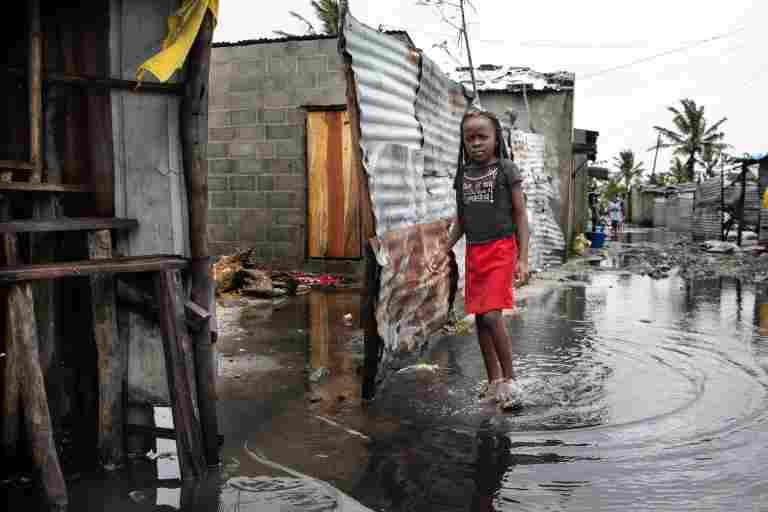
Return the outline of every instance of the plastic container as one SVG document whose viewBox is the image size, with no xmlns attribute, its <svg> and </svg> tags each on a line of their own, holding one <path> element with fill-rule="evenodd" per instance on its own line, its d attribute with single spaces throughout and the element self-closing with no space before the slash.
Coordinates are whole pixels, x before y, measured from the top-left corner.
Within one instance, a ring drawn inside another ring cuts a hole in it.
<svg viewBox="0 0 768 512">
<path fill-rule="evenodd" d="M 606 235 L 602 232 L 598 231 L 591 234 L 591 248 L 595 249 L 599 249 L 603 247 L 605 240 Z"/>
</svg>

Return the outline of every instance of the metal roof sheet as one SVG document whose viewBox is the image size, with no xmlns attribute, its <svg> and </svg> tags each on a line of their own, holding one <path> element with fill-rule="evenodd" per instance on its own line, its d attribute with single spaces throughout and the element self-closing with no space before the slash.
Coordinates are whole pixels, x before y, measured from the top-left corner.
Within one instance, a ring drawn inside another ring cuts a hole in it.
<svg viewBox="0 0 768 512">
<path fill-rule="evenodd" d="M 538 72 L 526 67 L 519 67 L 507 65 L 487 65 L 474 68 L 478 91 L 511 92 L 521 91 L 524 84 L 529 91 L 553 91 L 570 90 L 574 88 L 575 74 L 567 71 L 560 71 L 548 73 Z M 460 67 L 450 74 L 452 79 L 472 89 L 470 67 Z"/>
</svg>

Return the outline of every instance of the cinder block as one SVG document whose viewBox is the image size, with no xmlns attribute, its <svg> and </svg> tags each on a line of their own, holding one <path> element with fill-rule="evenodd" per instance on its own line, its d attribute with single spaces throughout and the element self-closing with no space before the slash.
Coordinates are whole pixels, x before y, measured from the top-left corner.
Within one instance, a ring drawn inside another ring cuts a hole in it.
<svg viewBox="0 0 768 512">
<path fill-rule="evenodd" d="M 235 203 L 237 208 L 262 208 L 268 206 L 264 192 L 244 191 L 239 191 L 234 193 L 236 195 L 236 199 Z"/>
<path fill-rule="evenodd" d="M 266 139 L 291 139 L 299 137 L 300 135 L 299 127 L 294 125 L 271 125 L 266 127 Z"/>
<path fill-rule="evenodd" d="M 251 109 L 253 110 L 243 110 L 231 111 L 227 113 L 227 125 L 237 125 L 254 124 L 259 122 L 260 114 L 259 110 Z"/>
<path fill-rule="evenodd" d="M 265 140 L 266 136 L 266 126 L 249 126 L 247 127 L 241 127 L 237 129 L 237 139 L 256 140 Z"/>
<path fill-rule="evenodd" d="M 306 124 L 307 114 L 305 110 L 301 108 L 297 108 L 293 109 L 287 109 L 285 112 L 285 119 L 287 123 L 292 124 L 299 124 L 303 126 Z"/>
<path fill-rule="evenodd" d="M 234 192 L 211 192 L 209 198 L 210 196 L 210 204 L 212 208 L 232 208 L 236 205 Z"/>
<path fill-rule="evenodd" d="M 232 60 L 235 52 L 235 47 L 217 47 L 211 49 L 211 61 L 214 63 L 221 63 L 226 62 Z"/>
<path fill-rule="evenodd" d="M 233 242 L 237 240 L 237 234 L 233 227 L 228 225 L 211 225 L 210 223 L 207 227 L 209 240 L 220 242 Z"/>
<path fill-rule="evenodd" d="M 258 177 L 257 189 L 261 191 L 270 191 L 274 190 L 275 177 L 271 175 L 262 175 Z"/>
<path fill-rule="evenodd" d="M 267 79 L 264 75 L 258 74 L 260 75 L 244 75 L 232 77 L 229 83 L 228 92 L 263 91 L 265 88 L 265 80 Z"/>
<path fill-rule="evenodd" d="M 208 124 L 209 128 L 218 127 L 223 127 L 229 123 L 229 112 L 223 111 L 208 111 Z"/>
<path fill-rule="evenodd" d="M 325 55 L 314 55 L 316 56 L 305 57 L 303 56 L 298 58 L 298 70 L 299 74 L 306 73 L 315 73 L 322 72 L 327 70 L 327 59 Z"/>
<path fill-rule="evenodd" d="M 261 94 L 259 91 L 249 91 L 245 92 L 227 93 L 227 107 L 234 109 L 242 110 L 245 107 L 255 106 Z"/>
<path fill-rule="evenodd" d="M 277 156 L 280 157 L 295 157 L 301 155 L 304 151 L 303 141 L 298 138 L 290 140 L 283 140 L 274 142 Z"/>
<path fill-rule="evenodd" d="M 208 224 L 218 224 L 225 225 L 229 224 L 229 219 L 228 210 L 220 209 L 208 209 Z"/>
<path fill-rule="evenodd" d="M 275 149 L 272 143 L 260 142 L 250 142 L 246 143 L 238 142 L 233 142 L 230 147 L 231 156 L 272 157 L 274 154 Z"/>
<path fill-rule="evenodd" d="M 306 178 L 302 175 L 289 174 L 287 175 L 279 175 L 275 176 L 275 182 L 274 189 L 278 191 L 302 191 L 307 188 Z"/>
<path fill-rule="evenodd" d="M 226 141 L 230 140 L 234 138 L 236 132 L 234 128 L 210 128 L 208 133 L 209 141 Z"/>
<path fill-rule="evenodd" d="M 256 60 L 240 62 L 236 64 L 237 73 L 241 74 L 264 74 L 267 72 L 265 60 L 261 59 L 262 60 Z"/>
<path fill-rule="evenodd" d="M 271 211 L 272 213 L 272 224 L 277 225 L 305 226 L 306 222 L 306 217 L 305 212 L 300 209 L 275 209 Z"/>
<path fill-rule="evenodd" d="M 296 208 L 300 206 L 297 200 L 297 194 L 294 192 L 269 192 L 267 195 L 269 208 Z"/>
<path fill-rule="evenodd" d="M 271 56 L 269 60 L 269 73 L 295 74 L 298 70 L 297 57 L 285 55 L 279 56 Z"/>
<path fill-rule="evenodd" d="M 237 176 L 232 176 L 230 179 L 229 177 L 231 190 L 236 191 L 250 191 L 255 190 L 255 176 L 243 176 L 239 175 Z"/>
<path fill-rule="evenodd" d="M 264 45 L 258 44 L 251 45 L 233 46 L 232 56 L 232 60 L 241 61 L 246 61 L 259 60 L 265 56 Z"/>
<path fill-rule="evenodd" d="M 207 146 L 207 155 L 209 158 L 224 157 L 228 156 L 230 148 L 228 143 L 209 143 Z"/>
<path fill-rule="evenodd" d="M 242 211 L 239 228 L 239 236 L 241 241 L 250 245 L 259 242 L 263 242 L 267 240 L 267 233 L 268 223 L 263 220 L 265 210 L 249 210 Z"/>
<path fill-rule="evenodd" d="M 314 89 L 304 89 L 297 91 L 297 99 L 301 104 L 308 105 L 333 105 L 346 104 L 345 87 L 335 86 L 337 87 L 326 87 Z"/>
<path fill-rule="evenodd" d="M 271 226 L 268 230 L 268 240 L 274 242 L 298 242 L 298 229 L 294 226 Z"/>
<path fill-rule="evenodd" d="M 334 48 L 333 51 L 327 52 L 327 70 L 333 72 L 341 72 L 344 70 L 343 65 L 343 58 L 338 52 L 337 48 Z"/>
<path fill-rule="evenodd" d="M 235 171 L 242 174 L 249 173 L 259 173 L 263 171 L 265 167 L 264 163 L 270 160 L 256 159 L 242 159 L 235 161 Z"/>
<path fill-rule="evenodd" d="M 271 219 L 270 211 L 268 209 L 261 207 L 263 208 L 252 208 L 237 210 L 229 210 L 230 224 L 238 226 L 247 224 L 268 225 Z"/>
<path fill-rule="evenodd" d="M 239 249 L 239 244 L 236 242 L 220 242 L 210 241 L 209 246 L 210 253 L 214 256 L 218 256 L 235 254 Z"/>
<path fill-rule="evenodd" d="M 332 72 L 322 72 L 318 73 L 317 78 L 317 86 L 321 88 L 346 87 L 346 79 L 345 74 L 341 71 L 334 71 Z"/>
<path fill-rule="evenodd" d="M 266 123 L 283 123 L 285 120 L 285 111 L 282 109 L 265 109 L 259 111 L 259 121 Z"/>
<path fill-rule="evenodd" d="M 272 248 L 272 261 L 284 265 L 289 265 L 297 263 L 300 259 L 301 249 L 297 243 L 273 243 Z"/>
<path fill-rule="evenodd" d="M 209 191 L 228 191 L 228 178 L 223 176 L 208 176 L 208 187 Z"/>
<path fill-rule="evenodd" d="M 209 175 L 230 173 L 234 171 L 235 165 L 235 161 L 227 159 L 218 159 L 216 160 L 209 160 L 208 163 Z"/>
<path fill-rule="evenodd" d="M 296 105 L 297 103 L 295 94 L 288 90 L 288 86 L 283 87 L 276 87 L 270 92 L 263 93 L 262 104 L 267 108 L 282 108 Z"/>
</svg>

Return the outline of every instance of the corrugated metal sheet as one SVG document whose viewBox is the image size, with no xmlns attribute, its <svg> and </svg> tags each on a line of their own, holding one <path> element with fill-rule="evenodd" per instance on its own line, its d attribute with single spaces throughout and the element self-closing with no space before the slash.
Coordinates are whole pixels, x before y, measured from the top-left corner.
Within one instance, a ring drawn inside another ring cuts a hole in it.
<svg viewBox="0 0 768 512">
<path fill-rule="evenodd" d="M 719 179 L 712 179 L 698 184 L 695 202 L 695 211 L 692 229 L 695 239 L 720 239 L 720 224 L 723 216 L 721 212 L 721 184 Z M 757 183 L 748 182 L 746 187 L 745 200 L 745 224 L 751 228 L 757 228 L 760 215 L 760 207 Z M 742 185 L 738 182 L 730 184 L 727 182 L 722 194 L 722 202 L 726 207 L 725 221 L 730 217 L 728 212 L 738 210 Z"/>
<path fill-rule="evenodd" d="M 381 290 L 376 311 L 380 334 L 385 344 L 385 353 L 411 349 L 444 323 L 448 310 L 448 258 L 438 244 L 445 244 L 449 220 L 455 216 L 455 197 L 453 185 L 459 148 L 459 123 L 468 105 L 462 86 L 449 80 L 433 62 L 401 41 L 366 26 L 347 14 L 343 21 L 343 50 L 351 56 L 359 110 L 360 142 L 376 223 L 376 257 L 381 269 Z M 464 273 L 464 241 L 454 248 L 462 282 Z"/>
<path fill-rule="evenodd" d="M 511 134 L 511 149 L 515 161 L 523 176 L 523 190 L 526 196 L 530 232 L 529 251 L 529 266 L 533 269 L 539 269 L 561 263 L 564 256 L 565 238 L 552 207 L 552 202 L 559 194 L 558 177 L 549 175 L 545 169 L 545 136 L 515 130 Z"/>
<path fill-rule="evenodd" d="M 479 91 L 519 91 L 524 85 L 530 90 L 540 91 L 547 90 L 559 91 L 564 90 L 572 90 L 574 86 L 575 76 L 572 72 L 563 71 L 548 73 L 537 72 L 527 67 L 520 67 L 505 65 L 482 65 L 475 69 L 475 77 Z M 470 68 L 463 66 L 450 75 L 456 81 L 464 84 L 471 89 L 472 85 Z"/>
<path fill-rule="evenodd" d="M 768 189 L 768 162 L 761 162 L 759 173 L 759 195 L 761 203 L 759 236 L 759 241 L 764 244 L 768 244 L 768 207 L 763 201 L 764 195 Z"/>
<path fill-rule="evenodd" d="M 653 206 L 653 227 L 665 227 L 667 223 L 666 220 L 666 199 L 658 197 L 654 199 Z"/>
</svg>

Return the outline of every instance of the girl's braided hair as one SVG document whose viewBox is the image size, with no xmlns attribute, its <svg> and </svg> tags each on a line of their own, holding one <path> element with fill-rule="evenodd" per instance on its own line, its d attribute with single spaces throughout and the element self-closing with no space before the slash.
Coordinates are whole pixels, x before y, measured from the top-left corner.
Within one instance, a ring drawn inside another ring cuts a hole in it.
<svg viewBox="0 0 768 512">
<path fill-rule="evenodd" d="M 460 126 L 460 142 L 459 165 L 464 166 L 469 162 L 468 157 L 468 153 L 464 145 L 464 124 L 467 119 L 474 117 L 484 117 L 492 122 L 494 128 L 496 139 L 496 146 L 494 152 L 495 156 L 500 159 L 507 159 L 511 158 L 503 137 L 503 131 L 498 117 L 492 112 L 486 110 L 470 109 L 463 117 Z"/>
</svg>

